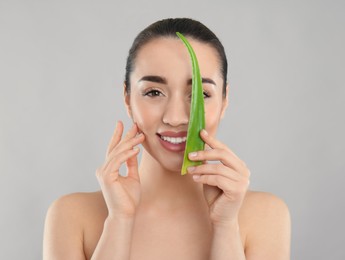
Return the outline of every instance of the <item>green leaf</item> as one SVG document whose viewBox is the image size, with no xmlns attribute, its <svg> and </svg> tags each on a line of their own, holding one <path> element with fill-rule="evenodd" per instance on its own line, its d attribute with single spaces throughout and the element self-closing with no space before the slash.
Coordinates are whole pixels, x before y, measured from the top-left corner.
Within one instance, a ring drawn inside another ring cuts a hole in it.
<svg viewBox="0 0 345 260">
<path fill-rule="evenodd" d="M 187 168 L 191 166 L 201 165 L 203 161 L 190 161 L 188 158 L 188 154 L 195 151 L 204 150 L 205 145 L 204 141 L 200 138 L 200 131 L 205 128 L 204 96 L 202 82 L 202 80 L 198 63 L 195 53 L 192 47 L 185 37 L 180 33 L 176 32 L 177 36 L 181 39 L 187 48 L 191 58 L 192 64 L 192 93 L 190 113 L 188 129 L 186 144 L 184 155 L 184 159 L 181 171 L 181 175 L 185 175 L 187 172 Z"/>
</svg>

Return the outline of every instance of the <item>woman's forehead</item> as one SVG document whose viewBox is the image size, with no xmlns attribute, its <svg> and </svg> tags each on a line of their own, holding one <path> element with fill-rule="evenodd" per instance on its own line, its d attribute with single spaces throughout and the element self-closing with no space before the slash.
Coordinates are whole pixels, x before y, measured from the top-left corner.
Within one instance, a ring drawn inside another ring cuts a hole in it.
<svg viewBox="0 0 345 260">
<path fill-rule="evenodd" d="M 165 37 L 160 37 L 149 42 L 142 46 L 139 51 L 135 60 L 134 71 L 135 74 L 143 74 L 158 73 L 163 75 L 167 75 L 174 73 L 181 76 L 184 75 L 187 77 L 192 75 L 192 67 L 190 57 L 188 51 L 181 40 L 179 38 Z M 191 44 L 196 54 L 202 76 L 213 77 L 217 77 L 221 78 L 220 63 L 216 50 L 209 45 L 193 39 L 188 38 L 188 40 Z"/>
</svg>

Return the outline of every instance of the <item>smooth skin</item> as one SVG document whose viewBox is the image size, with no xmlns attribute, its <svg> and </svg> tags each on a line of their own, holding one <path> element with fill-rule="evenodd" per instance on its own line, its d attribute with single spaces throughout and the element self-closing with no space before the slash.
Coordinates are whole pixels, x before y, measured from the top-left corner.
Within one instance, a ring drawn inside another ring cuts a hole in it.
<svg viewBox="0 0 345 260">
<path fill-rule="evenodd" d="M 199 134 L 206 144 L 206 149 L 189 154 L 190 160 L 202 160 L 204 164 L 188 169 L 188 174 L 184 176 L 180 174 L 183 158 L 183 152 L 171 152 L 162 147 L 157 134 L 166 131 L 187 131 L 190 104 L 191 78 L 192 74 L 189 55 L 179 38 L 158 38 L 144 45 L 139 52 L 131 78 L 131 93 L 124 95 L 126 108 L 133 121 L 133 127 L 124 135 L 124 124 L 119 120 L 107 149 L 105 163 L 95 171 L 102 191 L 91 193 L 76 193 L 63 196 L 54 202 L 49 209 L 47 214 L 44 237 L 44 259 L 176 259 L 201 260 L 244 259 L 285 260 L 290 258 L 290 233 L 291 227 L 289 210 L 284 201 L 270 193 L 249 190 L 250 171 L 244 162 L 225 144 L 216 138 L 216 131 L 228 105 L 228 98 L 222 96 L 222 81 L 216 52 L 209 46 L 192 39 L 188 39 L 196 52 L 202 77 L 212 79 L 214 84 L 204 82 L 206 128 Z M 121 164 L 126 164 L 127 178 L 118 174 Z M 140 145 L 143 146 L 140 165 L 137 160 Z M 144 76 L 154 75 L 156 80 L 142 80 Z"/>
</svg>

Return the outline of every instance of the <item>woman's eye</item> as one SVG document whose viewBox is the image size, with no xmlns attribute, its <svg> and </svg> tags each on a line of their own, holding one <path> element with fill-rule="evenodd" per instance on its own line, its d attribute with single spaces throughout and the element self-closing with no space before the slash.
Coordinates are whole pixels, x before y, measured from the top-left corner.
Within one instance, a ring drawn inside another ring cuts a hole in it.
<svg viewBox="0 0 345 260">
<path fill-rule="evenodd" d="M 153 97 L 160 96 L 162 93 L 160 91 L 156 90 L 151 90 L 147 92 L 143 95 Z"/>
<path fill-rule="evenodd" d="M 204 97 L 205 98 L 203 99 L 208 98 L 212 96 L 206 91 L 203 92 Z M 192 95 L 190 93 L 189 97 L 191 100 Z"/>
<path fill-rule="evenodd" d="M 210 96 L 208 92 L 204 91 L 203 94 L 204 94 L 204 98 L 209 98 Z"/>
</svg>

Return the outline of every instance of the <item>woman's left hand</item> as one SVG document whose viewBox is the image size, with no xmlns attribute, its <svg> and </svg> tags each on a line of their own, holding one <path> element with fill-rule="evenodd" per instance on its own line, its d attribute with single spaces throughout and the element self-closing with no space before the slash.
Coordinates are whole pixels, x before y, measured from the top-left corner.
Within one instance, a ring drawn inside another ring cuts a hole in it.
<svg viewBox="0 0 345 260">
<path fill-rule="evenodd" d="M 200 136 L 211 149 L 189 153 L 189 159 L 194 161 L 204 161 L 204 164 L 197 166 L 188 168 L 188 173 L 193 175 L 193 178 L 196 182 L 204 184 L 204 195 L 209 207 L 210 217 L 213 225 L 229 225 L 238 224 L 238 217 L 241 206 L 249 185 L 249 180 L 250 172 L 245 163 L 236 156 L 227 146 L 208 134 L 205 130 L 201 130 Z M 207 161 L 217 161 L 220 163 L 212 163 L 208 164 Z"/>
</svg>

